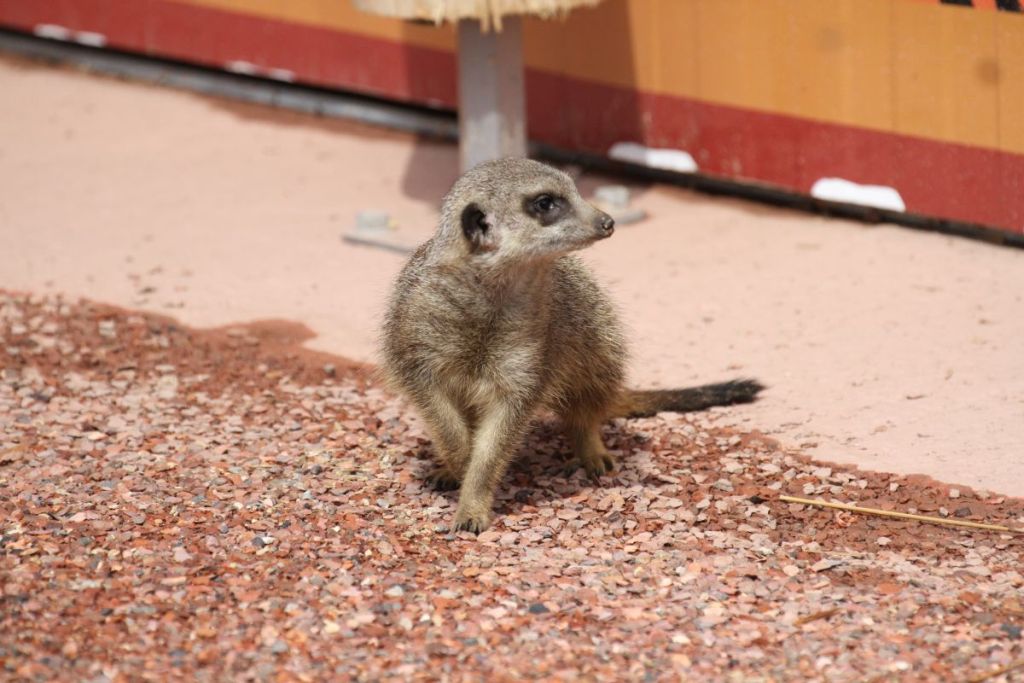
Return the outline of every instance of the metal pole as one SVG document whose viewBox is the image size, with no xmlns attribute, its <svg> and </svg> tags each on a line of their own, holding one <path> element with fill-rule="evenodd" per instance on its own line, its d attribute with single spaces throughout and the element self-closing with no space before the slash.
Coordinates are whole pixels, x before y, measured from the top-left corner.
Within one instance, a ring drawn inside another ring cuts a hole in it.
<svg viewBox="0 0 1024 683">
<path fill-rule="evenodd" d="M 458 29 L 460 158 L 462 170 L 465 171 L 484 161 L 507 156 L 525 157 L 527 152 L 526 142 L 524 73 L 522 55 L 522 23 L 519 17 L 503 17 L 501 32 L 483 32 L 479 20 L 460 20 Z"/>
</svg>

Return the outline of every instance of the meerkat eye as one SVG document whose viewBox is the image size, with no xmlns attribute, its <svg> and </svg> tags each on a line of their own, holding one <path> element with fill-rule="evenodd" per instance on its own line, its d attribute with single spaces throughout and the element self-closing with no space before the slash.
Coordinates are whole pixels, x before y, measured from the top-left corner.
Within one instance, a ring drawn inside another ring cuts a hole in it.
<svg viewBox="0 0 1024 683">
<path fill-rule="evenodd" d="M 555 198 L 547 194 L 542 194 L 535 198 L 533 202 L 534 207 L 538 213 L 549 213 L 555 208 L 556 202 Z"/>
<path fill-rule="evenodd" d="M 571 213 L 571 206 L 565 198 L 556 194 L 542 193 L 535 195 L 527 195 L 523 200 L 523 211 L 543 226 L 549 226 L 557 223 Z"/>
</svg>

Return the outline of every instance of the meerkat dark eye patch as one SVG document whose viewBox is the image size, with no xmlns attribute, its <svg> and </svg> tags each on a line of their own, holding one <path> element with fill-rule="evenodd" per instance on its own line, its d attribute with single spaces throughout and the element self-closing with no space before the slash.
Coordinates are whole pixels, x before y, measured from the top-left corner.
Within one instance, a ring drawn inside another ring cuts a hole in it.
<svg viewBox="0 0 1024 683">
<path fill-rule="evenodd" d="M 466 239 L 473 245 L 474 249 L 479 248 L 484 244 L 489 228 L 491 227 L 483 210 L 476 203 L 470 203 L 463 210 L 461 216 L 461 225 L 463 233 Z"/>
<path fill-rule="evenodd" d="M 528 197 L 524 201 L 524 212 L 537 220 L 543 225 L 550 225 L 562 219 L 570 210 L 570 205 L 563 197 L 548 193 L 543 193 Z"/>
</svg>

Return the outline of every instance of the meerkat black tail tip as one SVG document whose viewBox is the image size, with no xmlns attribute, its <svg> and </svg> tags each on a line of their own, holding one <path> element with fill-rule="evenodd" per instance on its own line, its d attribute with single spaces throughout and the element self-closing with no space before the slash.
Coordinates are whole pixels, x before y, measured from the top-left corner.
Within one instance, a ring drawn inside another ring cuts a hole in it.
<svg viewBox="0 0 1024 683">
<path fill-rule="evenodd" d="M 712 407 L 754 402 L 765 387 L 758 381 L 751 379 L 740 379 L 675 390 L 628 391 L 617 414 L 631 418 L 652 416 L 660 412 L 691 412 L 705 410 Z"/>
</svg>

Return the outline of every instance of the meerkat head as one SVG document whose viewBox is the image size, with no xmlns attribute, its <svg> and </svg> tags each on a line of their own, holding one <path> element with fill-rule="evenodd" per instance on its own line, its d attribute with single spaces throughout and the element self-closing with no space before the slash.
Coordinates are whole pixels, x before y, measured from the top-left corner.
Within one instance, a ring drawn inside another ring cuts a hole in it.
<svg viewBox="0 0 1024 683">
<path fill-rule="evenodd" d="M 484 163 L 470 170 L 458 179 L 444 200 L 440 232 L 448 243 L 459 243 L 464 256 L 491 265 L 514 265 L 561 255 L 587 246 L 613 234 L 614 222 L 611 217 L 583 200 L 571 178 L 561 171 L 529 159 L 507 158 Z"/>
</svg>

